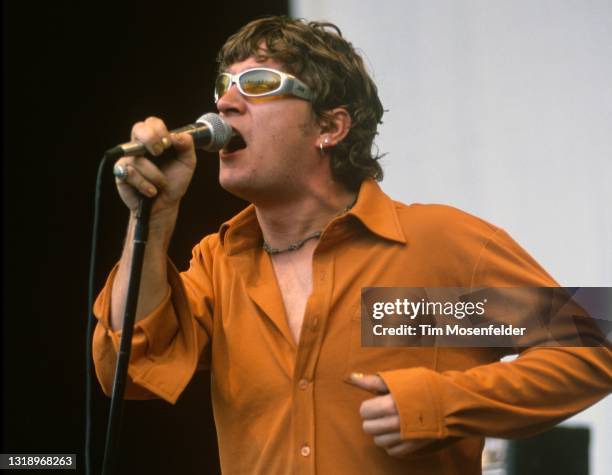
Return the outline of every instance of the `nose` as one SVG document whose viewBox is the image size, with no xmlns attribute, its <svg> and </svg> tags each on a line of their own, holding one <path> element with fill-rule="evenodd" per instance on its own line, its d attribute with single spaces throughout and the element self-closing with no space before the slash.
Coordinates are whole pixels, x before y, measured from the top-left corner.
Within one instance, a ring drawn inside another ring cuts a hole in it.
<svg viewBox="0 0 612 475">
<path fill-rule="evenodd" d="M 245 102 L 243 97 L 240 93 L 235 83 L 232 83 L 229 88 L 218 100 L 216 105 L 218 110 L 222 115 L 226 115 L 233 112 L 238 113 L 243 113 L 245 106 Z"/>
</svg>

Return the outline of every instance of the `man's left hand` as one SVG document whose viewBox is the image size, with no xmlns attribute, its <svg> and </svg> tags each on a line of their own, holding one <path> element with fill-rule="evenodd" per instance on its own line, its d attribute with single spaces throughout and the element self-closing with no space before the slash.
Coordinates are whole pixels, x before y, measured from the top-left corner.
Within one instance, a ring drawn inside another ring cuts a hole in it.
<svg viewBox="0 0 612 475">
<path fill-rule="evenodd" d="M 365 375 L 361 373 L 351 373 L 351 381 L 354 385 L 379 396 L 366 400 L 361 404 L 360 413 L 363 422 L 362 426 L 365 433 L 373 436 L 374 443 L 385 450 L 390 456 L 401 457 L 407 455 L 431 443 L 434 439 L 421 439 L 412 441 L 402 440 L 400 432 L 400 417 L 394 400 L 386 384 L 380 376 L 373 374 Z"/>
</svg>

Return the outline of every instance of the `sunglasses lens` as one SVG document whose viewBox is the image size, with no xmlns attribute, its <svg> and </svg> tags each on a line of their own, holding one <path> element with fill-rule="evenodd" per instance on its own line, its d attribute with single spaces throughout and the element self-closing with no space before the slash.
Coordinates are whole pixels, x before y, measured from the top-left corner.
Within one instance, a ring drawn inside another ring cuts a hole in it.
<svg viewBox="0 0 612 475">
<path fill-rule="evenodd" d="M 215 84 L 215 93 L 217 98 L 221 98 L 227 91 L 231 85 L 231 78 L 224 74 L 220 74 L 217 78 Z"/>
<path fill-rule="evenodd" d="M 280 75 L 272 71 L 260 70 L 255 70 L 247 72 L 240 77 L 240 86 L 245 93 L 251 95 L 261 95 L 273 92 L 280 88 L 282 79 Z"/>
</svg>

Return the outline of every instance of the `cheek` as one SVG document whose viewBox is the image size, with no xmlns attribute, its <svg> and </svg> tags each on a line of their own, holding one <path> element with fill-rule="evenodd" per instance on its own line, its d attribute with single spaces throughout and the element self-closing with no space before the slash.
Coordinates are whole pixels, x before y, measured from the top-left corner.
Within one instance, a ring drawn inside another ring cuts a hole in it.
<svg viewBox="0 0 612 475">
<path fill-rule="evenodd" d="M 254 129 L 264 137 L 267 137 L 270 142 L 277 142 L 281 143 L 292 142 L 300 142 L 316 135 L 318 130 L 317 124 L 307 103 L 298 100 L 284 99 L 276 102 L 273 108 L 260 115 L 254 123 Z"/>
<path fill-rule="evenodd" d="M 310 148 L 314 142 L 314 138 L 307 136 L 308 132 L 303 125 L 298 124 L 287 121 L 279 124 L 275 124 L 274 128 L 270 127 L 267 132 L 266 143 L 267 151 L 277 151 L 283 154 L 300 155 L 306 150 Z"/>
</svg>

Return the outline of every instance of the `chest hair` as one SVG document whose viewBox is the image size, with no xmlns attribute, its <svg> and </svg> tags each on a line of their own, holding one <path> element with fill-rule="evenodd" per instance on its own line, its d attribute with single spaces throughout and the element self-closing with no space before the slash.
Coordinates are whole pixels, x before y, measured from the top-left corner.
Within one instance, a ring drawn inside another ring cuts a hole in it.
<svg viewBox="0 0 612 475">
<path fill-rule="evenodd" d="M 283 300 L 287 322 L 295 343 L 298 344 L 304 317 L 305 306 L 312 291 L 312 255 L 314 250 L 314 246 L 305 246 L 297 251 L 278 254 L 271 256 L 273 266 L 278 284 Z"/>
</svg>

